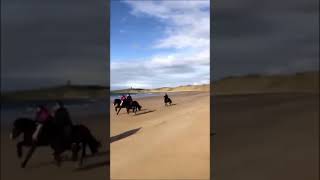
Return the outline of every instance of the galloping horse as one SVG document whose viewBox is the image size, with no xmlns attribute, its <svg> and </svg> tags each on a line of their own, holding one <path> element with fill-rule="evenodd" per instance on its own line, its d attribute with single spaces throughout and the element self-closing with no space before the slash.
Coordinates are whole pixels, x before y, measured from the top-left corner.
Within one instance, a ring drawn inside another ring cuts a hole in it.
<svg viewBox="0 0 320 180">
<path fill-rule="evenodd" d="M 164 102 L 166 107 L 168 103 L 170 106 L 172 104 L 172 100 L 168 97 L 164 97 Z"/>
<path fill-rule="evenodd" d="M 23 133 L 24 137 L 22 141 L 17 143 L 17 153 L 19 158 L 21 158 L 23 153 L 21 148 L 24 146 L 31 147 L 25 159 L 21 164 L 21 167 L 24 168 L 31 157 L 37 146 L 50 146 L 54 151 L 54 157 L 56 161 L 58 166 L 59 166 L 61 162 L 60 154 L 69 149 L 73 152 L 73 160 L 75 161 L 77 158 L 77 154 L 80 148 L 80 145 L 82 145 L 82 155 L 79 164 L 81 167 L 85 153 L 86 145 L 89 145 L 92 155 L 96 153 L 101 144 L 93 137 L 89 129 L 83 125 L 74 125 L 72 128 L 72 142 L 65 142 L 62 136 L 58 134 L 58 128 L 52 120 L 44 124 L 36 142 L 33 141 L 32 136 L 35 130 L 37 125 L 35 121 L 31 119 L 27 118 L 19 118 L 14 121 L 12 131 L 10 135 L 11 138 L 14 139 L 18 137 Z"/>
<path fill-rule="evenodd" d="M 120 103 L 121 105 L 121 100 L 119 99 L 115 99 L 113 103 L 114 107 L 115 105 L 115 111 L 117 112 L 117 116 L 122 108 L 126 108 L 127 110 L 128 115 L 130 111 L 131 108 L 135 114 L 138 110 L 140 111 L 142 107 L 137 101 L 133 101 L 130 103 L 129 101 L 125 100 L 123 102 L 121 106 Z M 119 111 L 118 109 L 119 107 Z"/>
</svg>

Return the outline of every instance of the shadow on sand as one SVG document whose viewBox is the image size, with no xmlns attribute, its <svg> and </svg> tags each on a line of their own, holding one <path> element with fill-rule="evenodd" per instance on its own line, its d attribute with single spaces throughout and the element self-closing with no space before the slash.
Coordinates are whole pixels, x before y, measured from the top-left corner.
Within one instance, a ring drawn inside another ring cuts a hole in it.
<svg viewBox="0 0 320 180">
<path fill-rule="evenodd" d="M 104 162 L 100 162 L 89 165 L 84 165 L 83 167 L 76 169 L 76 171 L 83 170 L 87 170 L 100 167 L 101 166 L 105 165 L 109 165 L 111 163 L 107 161 L 102 161 Z M 36 168 L 40 168 L 45 166 L 49 166 L 53 165 L 56 166 L 56 165 L 55 161 L 49 161 L 47 162 L 42 162 L 29 167 L 29 168 L 33 169 Z M 90 158 L 105 156 L 106 156 L 111 153 L 110 152 L 109 150 L 106 151 L 98 152 L 95 154 L 94 155 L 90 154 L 85 157 L 85 159 Z M 72 161 L 71 157 L 69 156 L 62 156 L 62 161 L 65 162 L 71 162 L 78 163 L 79 159 L 78 161 Z M 63 167 L 63 164 L 62 165 Z"/>
<path fill-rule="evenodd" d="M 106 161 L 97 162 L 92 164 L 86 165 L 82 167 L 75 169 L 74 171 L 78 172 L 81 171 L 86 171 L 101 167 L 106 166 L 110 166 L 110 161 L 108 160 L 104 160 Z"/>
<path fill-rule="evenodd" d="M 106 161 L 103 161 L 87 165 L 84 166 L 76 169 L 75 171 L 85 171 L 101 167 L 106 166 L 110 166 L 110 161 L 108 160 L 104 160 Z M 133 129 L 120 134 L 112 137 L 110 139 L 110 143 L 117 141 L 132 135 L 139 131 L 141 128 L 142 127 L 134 129 Z M 100 156 L 104 156 L 111 153 L 110 152 L 109 150 L 105 152 L 96 153 L 98 154 L 92 155 L 95 157 Z"/>
<path fill-rule="evenodd" d="M 141 128 L 142 127 L 134 129 L 133 129 L 120 134 L 112 137 L 110 137 L 110 143 L 112 143 L 119 140 L 123 139 L 134 134 L 140 130 Z"/>
<path fill-rule="evenodd" d="M 91 164 L 87 164 L 87 166 L 85 161 L 83 166 L 76 169 L 74 171 L 78 172 L 81 171 L 85 171 L 101 167 L 106 166 L 110 166 L 110 160 L 102 160 L 104 161 L 96 162 Z M 134 129 L 133 129 L 120 134 L 112 137 L 111 136 L 109 144 L 110 143 L 123 139 L 132 135 L 139 131 L 141 128 L 142 127 Z M 106 150 L 106 151 L 99 152 L 93 155 L 88 155 L 84 158 L 86 159 L 105 156 L 107 158 L 110 153 L 110 150 Z M 48 166 L 55 165 L 55 163 L 54 161 L 51 161 L 47 162 L 43 162 L 35 165 L 29 168 L 39 168 L 44 166 Z M 64 156 L 62 157 L 64 162 L 68 161 L 72 161 L 70 156 Z M 79 162 L 75 162 L 73 163 L 77 163 Z"/>
<path fill-rule="evenodd" d="M 135 114 L 136 115 L 141 115 L 154 112 L 157 110 L 149 110 L 145 109 L 145 110 L 140 111 Z"/>
</svg>

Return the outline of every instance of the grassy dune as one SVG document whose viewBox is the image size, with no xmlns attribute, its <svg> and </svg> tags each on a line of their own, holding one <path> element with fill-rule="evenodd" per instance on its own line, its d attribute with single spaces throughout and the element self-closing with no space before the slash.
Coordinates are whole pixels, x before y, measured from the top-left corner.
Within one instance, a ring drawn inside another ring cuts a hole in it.
<svg viewBox="0 0 320 180">
<path fill-rule="evenodd" d="M 89 86 L 75 85 L 72 85 L 68 86 L 59 86 L 55 87 L 38 89 L 34 90 L 28 90 L 12 92 L 4 93 L 1 96 L 1 100 L 4 101 L 17 101 L 38 100 L 46 100 L 67 99 L 82 99 L 93 98 L 106 97 L 108 94 L 108 90 L 106 87 L 98 86 Z"/>
<path fill-rule="evenodd" d="M 153 89 L 125 89 L 112 91 L 112 93 L 148 93 L 165 92 L 175 92 L 192 91 L 201 91 L 205 92 L 209 91 L 210 88 L 208 84 L 204 84 L 206 85 L 190 85 L 174 87 L 165 87 Z"/>
<path fill-rule="evenodd" d="M 239 94 L 262 93 L 287 92 L 300 92 L 319 93 L 319 72 L 306 72 L 302 73 L 299 73 L 287 75 L 271 75 L 267 76 L 259 75 L 250 75 L 238 77 L 229 77 L 216 82 L 212 91 L 217 94 Z"/>
<path fill-rule="evenodd" d="M 298 92 L 319 93 L 319 71 L 315 72 L 307 72 L 285 75 L 251 75 L 235 77 L 228 77 L 218 81 L 212 85 L 212 89 L 209 84 L 201 85 L 190 85 L 174 87 L 165 87 L 153 89 L 126 89 L 111 91 L 111 93 L 143 93 L 166 92 L 179 92 L 190 91 L 207 92 L 211 90 L 214 93 L 218 95 L 223 94 L 243 94 L 266 93 L 289 92 Z M 107 87 L 97 86 L 68 85 L 70 86 L 60 86 L 42 89 L 21 91 L 4 93 L 0 96 L 2 101 L 23 100 L 43 100 L 66 99 L 77 99 L 92 98 L 107 97 L 109 89 Z"/>
<path fill-rule="evenodd" d="M 220 80 L 213 84 L 212 89 L 208 84 L 204 85 L 191 85 L 175 87 L 166 87 L 154 89 L 127 89 L 112 91 L 112 93 L 139 93 L 162 92 L 172 92 L 195 91 L 201 91 L 203 92 L 212 90 L 211 91 L 216 94 L 238 94 L 265 93 L 288 92 L 300 92 L 319 93 L 319 72 L 304 72 L 300 73 L 285 75 L 250 75 L 234 77 L 228 77 Z"/>
</svg>

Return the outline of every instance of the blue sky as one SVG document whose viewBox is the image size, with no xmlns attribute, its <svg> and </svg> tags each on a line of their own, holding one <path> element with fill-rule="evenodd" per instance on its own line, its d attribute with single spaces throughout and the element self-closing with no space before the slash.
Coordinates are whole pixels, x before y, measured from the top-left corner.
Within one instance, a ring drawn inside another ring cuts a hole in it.
<svg viewBox="0 0 320 180">
<path fill-rule="evenodd" d="M 175 1 L 171 0 L 167 1 L 146 1 L 130 0 L 126 1 L 112 0 L 111 5 L 111 87 L 113 89 L 118 89 L 131 87 L 138 88 L 152 88 L 168 86 L 176 86 L 190 84 L 201 84 L 209 82 L 209 5 L 209 1 L 189 0 L 183 1 L 179 0 Z"/>
</svg>

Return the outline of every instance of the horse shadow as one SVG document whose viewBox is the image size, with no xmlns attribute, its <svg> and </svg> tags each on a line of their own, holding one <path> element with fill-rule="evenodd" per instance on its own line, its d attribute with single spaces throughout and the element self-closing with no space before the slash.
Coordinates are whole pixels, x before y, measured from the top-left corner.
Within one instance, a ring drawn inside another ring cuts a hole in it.
<svg viewBox="0 0 320 180">
<path fill-rule="evenodd" d="M 109 164 L 108 163 L 108 161 L 104 161 L 102 162 L 98 162 L 93 164 L 85 165 L 82 167 L 77 168 L 75 171 L 78 171 L 87 170 L 100 167 L 105 165 L 110 165 L 110 161 Z M 37 168 L 42 168 L 40 167 L 55 165 L 55 161 L 51 161 L 47 162 L 42 162 L 29 167 L 30 168 L 32 169 Z M 104 151 L 98 152 L 97 153 L 92 155 L 92 154 L 86 156 L 85 159 L 97 157 L 106 156 L 110 154 L 110 151 L 108 150 Z M 71 157 L 72 156 L 62 156 L 62 161 L 65 162 L 74 162 Z"/>
<path fill-rule="evenodd" d="M 76 169 L 75 171 L 77 172 L 82 171 L 86 171 L 101 167 L 106 166 L 110 166 L 110 160 L 106 160 L 102 161 L 87 165 Z M 122 133 L 118 135 L 110 137 L 110 142 L 108 143 L 112 143 L 119 140 L 123 139 L 132 135 L 138 132 L 141 128 L 142 127 L 134 129 L 133 129 Z M 95 157 L 100 156 L 104 156 L 108 154 L 110 155 L 110 150 L 92 155 Z"/>
<path fill-rule="evenodd" d="M 87 165 L 76 169 L 75 171 L 86 171 L 97 168 L 105 166 L 110 166 L 110 160 L 106 160 L 102 161 Z M 110 137 L 110 142 L 108 143 L 112 143 L 119 140 L 123 139 L 132 135 L 138 132 L 141 128 L 142 127 L 134 129 L 133 129 L 122 133 L 118 135 Z M 110 151 L 109 150 L 107 151 L 95 154 L 94 157 L 100 156 L 104 156 L 108 154 L 110 155 Z"/>
<path fill-rule="evenodd" d="M 74 171 L 77 172 L 86 171 L 91 170 L 97 168 L 110 166 L 110 160 L 104 160 L 102 161 L 97 162 L 90 164 L 84 165 L 81 167 L 76 168 Z M 141 128 L 140 126 L 139 128 L 133 129 L 122 133 L 115 136 L 110 137 L 110 144 L 112 143 L 128 137 L 138 132 Z M 104 156 L 105 157 L 110 155 L 110 150 L 106 150 L 106 151 L 97 152 L 96 154 L 92 155 L 87 155 L 85 158 L 85 159 Z M 46 162 L 40 163 L 31 167 L 32 168 L 40 168 L 40 167 L 53 165 L 56 163 L 53 161 L 49 162 Z M 72 161 L 71 157 L 67 156 L 63 156 L 63 161 Z"/>
<path fill-rule="evenodd" d="M 136 113 L 135 116 L 140 115 L 151 113 L 157 111 L 155 110 L 151 110 L 145 109 L 143 110 L 142 110 Z"/>
<path fill-rule="evenodd" d="M 81 171 L 86 171 L 101 167 L 105 166 L 107 166 L 105 167 L 110 166 L 110 161 L 108 160 L 104 161 L 99 162 L 84 166 L 85 167 L 81 167 L 74 170 L 74 171 L 78 172 Z"/>
<path fill-rule="evenodd" d="M 126 138 L 138 132 L 141 128 L 142 127 L 134 129 L 133 129 L 122 133 L 118 135 L 110 137 L 110 143 L 112 143 L 116 141 L 118 141 L 122 139 Z"/>
</svg>

